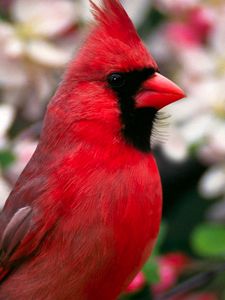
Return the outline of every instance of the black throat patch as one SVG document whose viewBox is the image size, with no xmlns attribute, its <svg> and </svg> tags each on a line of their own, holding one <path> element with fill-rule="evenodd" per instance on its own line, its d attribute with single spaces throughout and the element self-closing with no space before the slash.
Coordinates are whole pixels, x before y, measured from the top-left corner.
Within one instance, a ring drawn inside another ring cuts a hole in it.
<svg viewBox="0 0 225 300">
<path fill-rule="evenodd" d="M 153 125 L 156 115 L 157 111 L 154 107 L 144 108 L 135 108 L 135 96 L 139 90 L 144 81 L 153 75 L 157 71 L 151 68 L 146 68 L 146 69 L 131 71 L 133 72 L 121 73 L 114 73 L 108 76 L 108 80 L 110 87 L 116 92 L 121 111 L 122 133 L 126 140 L 138 149 L 144 152 L 151 152 L 150 138 L 152 133 Z M 117 84 L 113 82 L 114 76 L 116 80 L 116 75 L 117 77 L 121 76 L 121 84 Z"/>
</svg>

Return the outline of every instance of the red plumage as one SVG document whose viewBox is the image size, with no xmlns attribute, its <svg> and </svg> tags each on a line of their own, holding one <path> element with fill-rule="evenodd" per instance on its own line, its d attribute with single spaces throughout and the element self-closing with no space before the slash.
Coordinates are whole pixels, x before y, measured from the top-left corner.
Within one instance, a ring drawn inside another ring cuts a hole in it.
<svg viewBox="0 0 225 300">
<path fill-rule="evenodd" d="M 128 72 L 149 68 L 157 70 L 156 64 L 145 48 L 137 34 L 131 21 L 118 1 L 105 0 L 102 9 L 92 3 L 96 20 L 95 26 L 76 59 L 72 61 L 58 90 L 48 107 L 39 144 L 32 158 L 22 173 L 8 199 L 0 216 L 0 235 L 1 239 L 0 250 L 0 300 L 72 300 L 113 300 L 119 295 L 132 279 L 150 254 L 158 233 L 161 215 L 161 184 L 156 164 L 151 151 L 142 151 L 123 136 L 124 125 L 121 119 L 121 112 L 116 93 L 109 86 L 106 77 L 113 72 Z M 155 84 L 163 77 L 156 74 L 145 82 L 139 97 L 137 93 L 137 102 L 145 106 L 147 102 L 143 94 L 149 93 L 148 104 L 160 99 L 160 107 L 183 96 L 182 91 L 167 81 L 162 89 L 167 94 L 163 103 L 159 96 L 161 87 Z M 153 93 L 146 86 L 155 83 Z"/>
</svg>

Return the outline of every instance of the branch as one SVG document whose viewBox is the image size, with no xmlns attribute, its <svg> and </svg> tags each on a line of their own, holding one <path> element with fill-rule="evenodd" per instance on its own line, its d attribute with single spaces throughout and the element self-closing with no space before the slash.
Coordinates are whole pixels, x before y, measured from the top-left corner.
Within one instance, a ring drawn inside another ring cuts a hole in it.
<svg viewBox="0 0 225 300">
<path fill-rule="evenodd" d="M 175 287 L 166 293 L 155 298 L 155 300 L 168 300 L 175 296 L 179 296 L 183 294 L 187 293 L 197 288 L 199 288 L 208 284 L 219 274 L 225 272 L 225 263 L 223 263 L 223 264 L 217 267 L 210 271 L 200 273 L 200 274 L 195 275 L 189 279 L 179 284 Z"/>
</svg>

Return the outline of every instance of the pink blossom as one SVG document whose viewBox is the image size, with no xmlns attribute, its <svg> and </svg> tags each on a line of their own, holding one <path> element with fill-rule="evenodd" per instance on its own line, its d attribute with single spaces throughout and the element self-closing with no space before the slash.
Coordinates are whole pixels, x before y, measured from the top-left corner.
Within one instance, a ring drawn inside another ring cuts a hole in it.
<svg viewBox="0 0 225 300">
<path fill-rule="evenodd" d="M 214 26 L 215 22 L 215 15 L 212 10 L 207 7 L 200 6 L 202 7 L 197 7 L 193 9 L 189 12 L 188 21 L 189 24 L 197 31 L 199 38 L 203 40 L 203 41 L 208 37 Z"/>
<path fill-rule="evenodd" d="M 175 285 L 178 277 L 184 268 L 188 264 L 190 260 L 187 256 L 182 253 L 176 252 L 165 255 L 165 256 L 159 258 L 159 265 L 160 281 L 156 284 L 153 285 L 152 288 L 154 294 L 158 294 L 163 292 Z"/>
<path fill-rule="evenodd" d="M 177 275 L 175 270 L 171 265 L 163 264 L 160 263 L 159 274 L 160 272 L 160 281 L 156 284 L 152 285 L 152 289 L 154 294 L 158 294 L 163 292 L 167 290 L 171 287 L 175 285 L 177 279 Z"/>
<path fill-rule="evenodd" d="M 144 286 L 145 282 L 145 278 L 142 272 L 139 272 L 128 286 L 129 287 L 127 287 L 125 292 L 129 293 L 133 293 L 138 291 Z"/>
<path fill-rule="evenodd" d="M 165 28 L 165 32 L 167 39 L 176 45 L 185 47 L 189 46 L 190 47 L 197 46 L 199 43 L 199 35 L 197 31 L 193 29 L 190 25 L 182 22 L 177 22 L 173 21 L 173 22 L 167 24 Z"/>
<path fill-rule="evenodd" d="M 179 46 L 187 47 L 191 47 L 201 45 L 208 37 L 214 25 L 214 16 L 211 10 L 205 7 L 196 7 L 191 10 L 185 13 L 182 20 L 178 21 L 173 21 L 169 23 L 165 26 L 165 32 L 169 41 L 173 42 Z"/>
<path fill-rule="evenodd" d="M 160 261 L 161 264 L 165 264 L 169 265 L 175 269 L 176 273 L 180 273 L 183 269 L 183 268 L 187 266 L 190 261 L 190 259 L 184 254 L 180 252 L 174 252 L 166 255 L 161 258 Z"/>
</svg>

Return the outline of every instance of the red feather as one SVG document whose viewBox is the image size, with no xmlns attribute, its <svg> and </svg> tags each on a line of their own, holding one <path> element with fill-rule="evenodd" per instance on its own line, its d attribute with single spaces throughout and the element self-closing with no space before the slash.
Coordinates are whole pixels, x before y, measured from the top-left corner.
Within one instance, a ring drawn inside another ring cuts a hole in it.
<svg viewBox="0 0 225 300">
<path fill-rule="evenodd" d="M 0 259 L 0 300 L 72 300 L 113 300 L 119 295 L 132 279 L 150 254 L 158 233 L 161 215 L 161 184 L 156 164 L 152 154 L 143 152 L 127 142 L 122 133 L 121 112 L 115 92 L 109 88 L 106 78 L 113 71 L 121 72 L 146 68 L 157 69 L 157 65 L 147 51 L 139 38 L 131 21 L 118 1 L 105 0 L 102 8 L 98 7 L 92 2 L 96 23 L 89 37 L 75 60 L 71 62 L 63 81 L 48 107 L 39 144 L 32 158 L 21 175 L 7 201 L 3 211 L 0 216 L 0 236 L 1 240 Z"/>
</svg>

